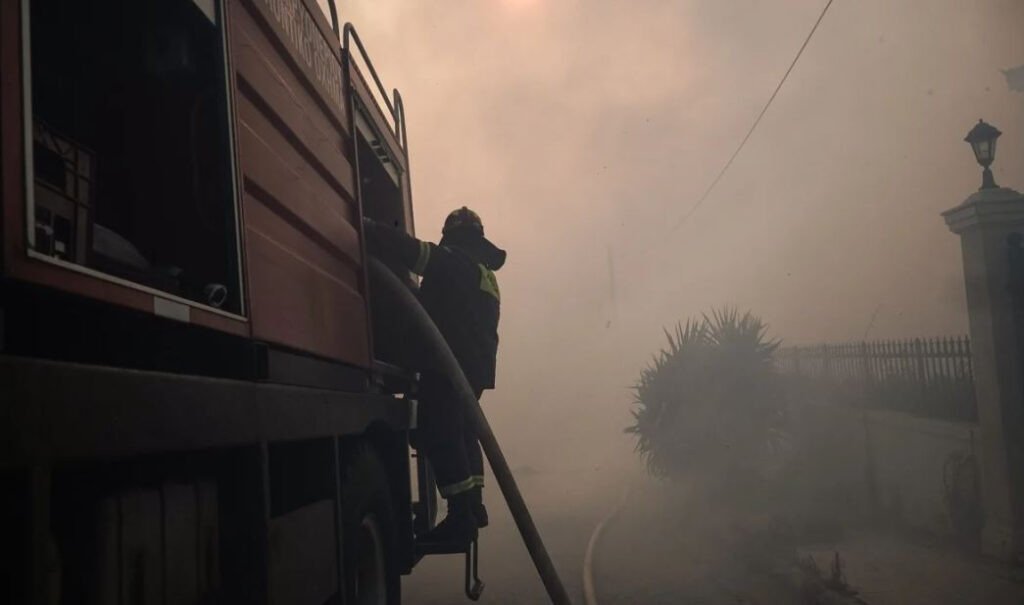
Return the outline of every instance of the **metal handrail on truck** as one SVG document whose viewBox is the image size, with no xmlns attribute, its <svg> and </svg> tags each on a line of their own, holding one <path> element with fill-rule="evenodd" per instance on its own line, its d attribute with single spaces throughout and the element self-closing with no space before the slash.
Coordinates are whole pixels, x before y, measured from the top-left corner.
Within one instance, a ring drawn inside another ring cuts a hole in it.
<svg viewBox="0 0 1024 605">
<path fill-rule="evenodd" d="M 391 117 L 395 136 L 399 138 L 399 144 L 403 153 L 407 155 L 407 143 L 404 110 L 400 94 L 397 89 L 393 89 L 393 101 L 389 96 L 353 24 L 349 22 L 344 25 L 342 37 L 342 50 L 346 63 L 351 60 L 351 40 L 355 43 L 360 55 L 368 70 L 381 98 L 384 102 Z"/>
<path fill-rule="evenodd" d="M 408 157 L 408 152 L 405 114 L 404 105 L 401 94 L 396 87 L 393 91 L 393 101 L 396 113 L 400 120 L 395 124 L 400 126 L 400 142 L 403 151 Z"/>
</svg>

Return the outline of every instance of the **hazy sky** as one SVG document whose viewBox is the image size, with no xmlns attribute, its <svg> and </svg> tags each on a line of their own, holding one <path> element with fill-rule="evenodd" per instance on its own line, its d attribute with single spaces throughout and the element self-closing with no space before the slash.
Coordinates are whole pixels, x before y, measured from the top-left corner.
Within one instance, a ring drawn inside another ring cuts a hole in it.
<svg viewBox="0 0 1024 605">
<path fill-rule="evenodd" d="M 797 344 L 860 338 L 878 308 L 869 338 L 966 333 L 966 320 L 958 241 L 938 215 L 978 188 L 981 173 L 962 138 L 980 117 L 1003 130 L 994 171 L 998 183 L 1024 190 L 1024 94 L 1009 91 L 1000 70 L 1024 63 L 1024 0 L 836 0 L 790 79 L 746 148 L 710 198 L 684 225 L 672 228 L 706 188 L 754 119 L 817 16 L 825 0 L 352 0 L 341 3 L 342 18 L 356 23 L 387 85 L 401 88 L 407 106 L 417 227 L 420 237 L 435 237 L 446 212 L 465 203 L 481 213 L 490 237 L 510 252 L 507 267 L 498 273 L 503 297 L 498 391 L 489 396 L 498 418 L 528 415 L 540 423 L 569 422 L 581 410 L 567 401 L 625 411 L 628 384 L 662 341 L 661 328 L 723 303 L 751 309 L 769 321 L 774 335 Z M 614 264 L 614 301 L 609 266 Z"/>
</svg>

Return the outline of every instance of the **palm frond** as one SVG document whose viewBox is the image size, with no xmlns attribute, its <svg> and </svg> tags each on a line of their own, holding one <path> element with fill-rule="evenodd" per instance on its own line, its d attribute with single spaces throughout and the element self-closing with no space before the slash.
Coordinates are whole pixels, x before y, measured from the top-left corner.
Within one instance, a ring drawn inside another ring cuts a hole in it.
<svg viewBox="0 0 1024 605">
<path fill-rule="evenodd" d="M 774 415 L 769 411 L 780 399 L 773 394 L 775 380 L 772 356 L 780 342 L 767 337 L 768 325 L 750 311 L 741 314 L 735 307 L 721 307 L 694 319 L 676 324 L 672 330 L 663 330 L 668 344 L 654 355 L 631 388 L 633 397 L 632 422 L 624 431 L 636 437 L 635 448 L 653 475 L 660 476 L 672 475 L 686 467 L 705 445 L 714 440 L 729 443 L 754 435 L 757 431 L 745 427 L 761 423 L 767 431 Z M 712 429 L 720 424 L 738 434 L 725 439 Z M 767 433 L 756 436 L 758 440 L 777 441 L 777 435 Z"/>
</svg>

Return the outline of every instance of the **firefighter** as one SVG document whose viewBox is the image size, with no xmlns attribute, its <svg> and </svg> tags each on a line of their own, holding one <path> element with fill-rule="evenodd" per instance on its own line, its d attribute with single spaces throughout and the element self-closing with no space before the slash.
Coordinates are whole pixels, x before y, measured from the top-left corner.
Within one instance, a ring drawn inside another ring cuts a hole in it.
<svg viewBox="0 0 1024 605">
<path fill-rule="evenodd" d="M 484 390 L 494 388 L 500 300 L 500 293 L 494 272 L 504 265 L 506 253 L 486 239 L 480 217 L 466 206 L 450 213 L 445 221 L 439 245 L 418 240 L 404 232 L 369 220 L 364 220 L 367 245 L 371 253 L 387 261 L 404 267 L 422 277 L 418 298 L 443 335 L 460 365 L 478 401 Z M 418 446 L 432 463 L 440 493 L 448 502 L 448 516 L 432 530 L 420 537 L 421 541 L 442 543 L 467 542 L 475 538 L 478 530 L 488 524 L 487 513 L 482 501 L 483 459 L 478 439 L 468 412 L 460 405 L 450 378 L 437 371 L 428 358 L 414 361 L 421 373 L 418 414 Z"/>
</svg>

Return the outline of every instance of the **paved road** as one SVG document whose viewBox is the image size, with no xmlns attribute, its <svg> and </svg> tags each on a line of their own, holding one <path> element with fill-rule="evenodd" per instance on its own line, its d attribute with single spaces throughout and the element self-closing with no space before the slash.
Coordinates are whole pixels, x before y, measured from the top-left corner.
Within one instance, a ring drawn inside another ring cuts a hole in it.
<svg viewBox="0 0 1024 605">
<path fill-rule="evenodd" d="M 922 539 L 912 540 L 863 530 L 836 543 L 805 547 L 802 552 L 814 557 L 820 568 L 826 568 L 834 552 L 840 552 L 846 577 L 870 605 L 971 605 L 983 603 L 987 605 L 1021 605 L 1024 601 L 1024 583 L 1008 569 L 991 561 L 969 557 L 943 544 L 929 544 Z"/>
<path fill-rule="evenodd" d="M 626 485 L 636 486 L 622 513 L 607 527 L 595 555 L 594 574 L 600 605 L 653 604 L 737 604 L 792 605 L 798 602 L 788 587 L 768 578 L 751 575 L 743 565 L 738 565 L 714 524 L 705 524 L 699 535 L 668 519 L 692 519 L 681 512 L 686 503 L 678 488 L 653 483 L 641 474 L 590 469 L 556 473 L 519 472 L 518 481 L 574 603 L 582 604 L 582 563 L 592 529 L 617 504 Z M 488 499 L 493 521 L 481 540 L 481 575 L 487 585 L 482 604 L 530 604 L 547 602 L 546 596 L 506 509 L 492 491 Z M 405 602 L 411 605 L 430 605 L 454 603 L 462 601 L 463 559 L 457 556 L 426 559 L 403 584 Z"/>
<path fill-rule="evenodd" d="M 582 562 L 591 530 L 618 499 L 625 481 L 622 473 L 598 468 L 587 468 L 550 472 L 538 472 L 522 468 L 516 472 L 517 480 L 558 570 L 574 603 L 583 604 L 581 582 Z M 530 604 L 547 602 L 546 594 L 496 486 L 492 485 L 484 491 L 492 524 L 481 535 L 481 577 L 487 586 L 481 604 Z M 426 558 L 403 583 L 403 602 L 409 605 L 436 605 L 463 602 L 463 559 L 459 555 Z"/>
<path fill-rule="evenodd" d="M 728 536 L 735 533 L 728 523 L 717 521 L 713 512 L 694 514 L 685 487 L 652 483 L 649 479 L 635 482 L 633 491 L 621 513 L 608 524 L 594 557 L 595 588 L 601 605 L 654 604 L 724 604 L 794 605 L 800 603 L 800 597 L 789 584 L 767 574 L 754 572 L 742 556 L 743 549 L 729 542 Z"/>
<path fill-rule="evenodd" d="M 544 471 L 517 468 L 516 477 L 574 604 L 582 605 L 582 563 L 593 527 L 618 503 L 627 484 L 635 487 L 622 513 L 608 524 L 594 557 L 594 578 L 600 605 L 653 604 L 735 604 L 792 605 L 801 602 L 789 586 L 769 576 L 752 572 L 742 555 L 743 547 L 729 538 L 744 534 L 715 510 L 697 510 L 685 487 L 651 481 L 637 466 L 617 470 L 579 465 L 557 471 L 540 456 Z M 821 546 L 822 568 L 830 552 L 840 550 L 846 562 L 848 579 L 873 605 L 908 604 L 1024 603 L 1024 584 L 1000 576 L 996 570 L 951 552 L 858 532 L 843 542 Z M 481 577 L 487 584 L 482 604 L 529 604 L 549 602 L 498 491 L 491 480 L 485 496 L 493 523 L 481 537 Z M 463 560 L 460 556 L 429 557 L 403 582 L 404 602 L 409 605 L 433 605 L 468 602 L 463 595 Z M 520 451 L 514 459 L 526 458 Z"/>
</svg>

